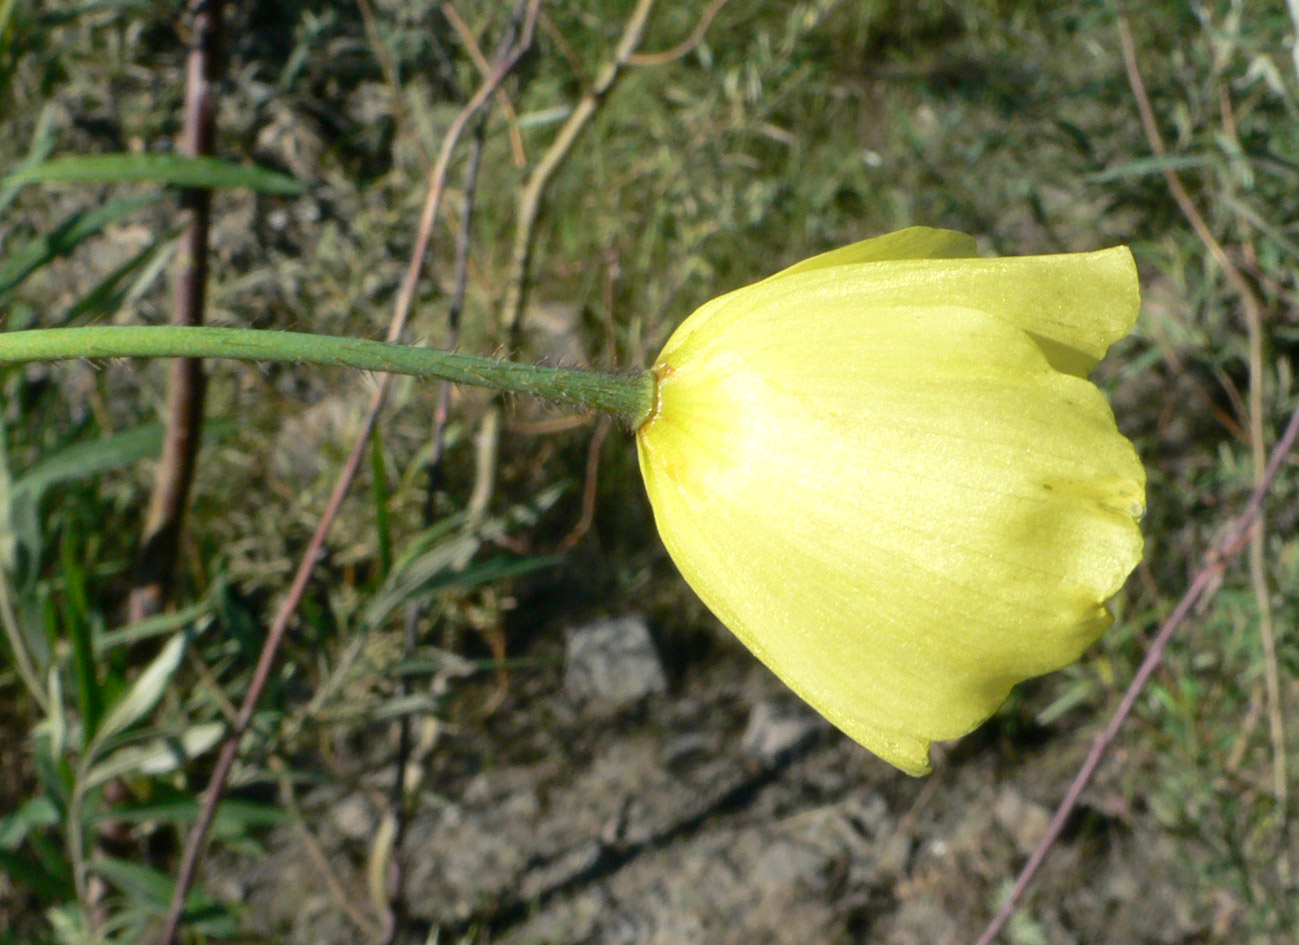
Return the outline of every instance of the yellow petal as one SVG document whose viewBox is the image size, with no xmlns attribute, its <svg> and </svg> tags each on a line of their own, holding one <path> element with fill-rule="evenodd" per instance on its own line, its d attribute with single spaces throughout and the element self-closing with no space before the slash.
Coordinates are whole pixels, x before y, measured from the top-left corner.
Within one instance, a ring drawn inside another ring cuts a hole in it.
<svg viewBox="0 0 1299 945">
<path fill-rule="evenodd" d="M 956 231 L 925 227 L 911 227 L 862 241 L 803 260 L 769 277 L 763 282 L 770 283 L 792 274 L 847 265 L 913 259 L 934 259 L 975 256 L 976 248 L 972 237 Z M 736 294 L 751 294 L 755 286 L 748 286 L 711 300 L 697 310 L 676 330 L 660 358 L 667 355 L 672 347 L 681 345 L 687 336 L 699 328 L 715 314 L 726 307 Z"/>
<path fill-rule="evenodd" d="M 768 278 L 775 279 L 796 273 L 842 265 L 908 259 L 926 259 L 972 257 L 978 255 L 973 237 L 956 231 L 924 227 L 911 227 L 859 242 L 809 258 L 783 270 Z"/>
<path fill-rule="evenodd" d="M 983 258 L 903 259 L 817 267 L 800 271 L 797 266 L 768 279 L 710 301 L 683 323 L 667 344 L 659 360 L 669 356 L 700 329 L 717 320 L 719 329 L 730 319 L 741 318 L 753 306 L 774 298 L 787 298 L 784 288 L 792 274 L 808 280 L 799 282 L 800 297 L 809 304 L 820 297 L 830 301 L 851 295 L 863 309 L 947 304 L 955 300 L 1029 333 L 1055 368 L 1084 377 L 1104 355 L 1111 344 L 1131 331 L 1140 308 L 1135 265 L 1127 248 L 1120 247 L 1096 252 L 1029 257 Z"/>
<path fill-rule="evenodd" d="M 1119 434 L 1104 398 L 1089 382 L 1057 369 L 1025 324 L 1027 298 L 1051 295 L 1042 274 L 1064 272 L 1075 307 L 1133 308 L 1135 279 L 1115 290 L 1113 253 L 1044 260 L 947 260 L 905 282 L 922 287 L 917 301 L 893 282 L 904 262 L 824 266 L 788 273 L 731 294 L 700 323 L 683 325 L 656 365 L 658 406 L 637 436 L 641 467 L 663 541 L 685 577 L 724 624 L 791 687 L 847 734 L 904 771 L 918 775 L 929 770 L 929 742 L 963 735 L 993 713 L 1016 682 L 1071 663 L 1110 623 L 1105 604 L 1140 558 L 1144 472 L 1130 443 Z M 1024 263 L 999 269 L 961 269 L 975 289 L 942 269 L 974 262 Z M 1071 310 L 1072 342 L 1101 336 Z M 1032 288 L 1016 284 L 1031 272 Z"/>
</svg>

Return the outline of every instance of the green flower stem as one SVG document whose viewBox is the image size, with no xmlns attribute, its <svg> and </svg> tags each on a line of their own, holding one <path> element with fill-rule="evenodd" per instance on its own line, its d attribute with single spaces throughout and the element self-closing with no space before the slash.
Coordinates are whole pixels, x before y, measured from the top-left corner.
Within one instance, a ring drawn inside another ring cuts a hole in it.
<svg viewBox="0 0 1299 945">
<path fill-rule="evenodd" d="M 650 372 L 624 376 L 524 364 L 426 348 L 359 339 L 303 333 L 208 327 L 124 326 L 42 329 L 0 333 L 0 363 L 132 357 L 220 358 L 343 367 L 464 383 L 610 413 L 635 430 L 650 416 L 654 399 L 654 381 Z"/>
</svg>

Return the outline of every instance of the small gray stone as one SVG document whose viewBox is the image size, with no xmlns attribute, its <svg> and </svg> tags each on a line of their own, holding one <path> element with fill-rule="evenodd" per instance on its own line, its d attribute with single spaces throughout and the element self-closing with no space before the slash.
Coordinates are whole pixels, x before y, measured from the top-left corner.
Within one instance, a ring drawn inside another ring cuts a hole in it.
<svg viewBox="0 0 1299 945">
<path fill-rule="evenodd" d="M 1012 838 L 1018 851 L 1024 855 L 1031 854 L 1048 829 L 1051 817 L 1050 811 L 1045 807 L 1024 797 L 1012 787 L 1004 787 L 998 795 L 993 810 L 994 817 L 999 826 Z"/>
<path fill-rule="evenodd" d="M 831 857 L 823 850 L 809 844 L 777 839 L 761 853 L 748 879 L 765 892 L 770 892 L 773 887 L 801 887 L 811 890 L 820 889 L 824 884 L 824 878 L 831 865 Z"/>
<path fill-rule="evenodd" d="M 746 755 L 764 765 L 774 764 L 788 753 L 803 745 L 826 725 L 820 717 L 801 705 L 782 700 L 769 699 L 756 704 L 752 709 L 742 740 L 742 747 Z"/>
<path fill-rule="evenodd" d="M 619 706 L 633 703 L 653 693 L 666 691 L 666 678 L 644 618 L 632 616 L 621 618 L 600 620 L 570 632 L 567 643 L 565 674 L 565 687 L 569 694 L 580 699 L 598 699 Z"/>
<path fill-rule="evenodd" d="M 346 797 L 333 806 L 329 814 L 334 825 L 343 836 L 354 841 L 367 840 L 371 838 L 377 826 L 377 820 L 369 800 L 364 794 L 357 792 Z"/>
</svg>

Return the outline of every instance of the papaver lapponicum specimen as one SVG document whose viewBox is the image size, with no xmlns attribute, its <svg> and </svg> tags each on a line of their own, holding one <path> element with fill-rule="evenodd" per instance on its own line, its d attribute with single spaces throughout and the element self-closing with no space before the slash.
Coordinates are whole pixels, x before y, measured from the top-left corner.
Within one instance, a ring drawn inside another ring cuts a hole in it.
<svg viewBox="0 0 1299 945">
<path fill-rule="evenodd" d="M 826 253 L 706 303 L 677 328 L 654 366 L 655 406 L 637 433 L 640 464 L 661 537 L 684 577 L 718 618 L 790 687 L 850 737 L 908 774 L 928 773 L 931 741 L 964 736 L 994 713 L 1016 683 L 1072 663 L 1112 622 L 1106 605 L 1141 558 L 1145 475 L 1133 445 L 1120 433 L 1103 394 L 1086 377 L 1111 344 L 1131 331 L 1140 305 L 1136 269 L 1127 248 L 1037 257 L 979 258 L 970 237 L 950 231 L 914 227 Z"/>
</svg>

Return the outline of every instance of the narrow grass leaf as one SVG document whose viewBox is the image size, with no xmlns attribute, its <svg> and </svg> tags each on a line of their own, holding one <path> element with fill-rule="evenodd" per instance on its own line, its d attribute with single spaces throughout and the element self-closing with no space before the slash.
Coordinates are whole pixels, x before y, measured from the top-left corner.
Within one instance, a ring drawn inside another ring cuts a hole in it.
<svg viewBox="0 0 1299 945">
<path fill-rule="evenodd" d="M 16 565 L 17 540 L 12 520 L 14 485 L 11 466 L 9 459 L 7 430 L 4 424 L 0 424 L 0 571 L 12 571 Z"/>
<path fill-rule="evenodd" d="M 367 718 L 372 718 L 375 722 L 392 720 L 409 716 L 423 716 L 435 714 L 440 708 L 440 700 L 428 693 L 412 693 L 407 695 L 397 696 L 375 707 Z"/>
<path fill-rule="evenodd" d="M 1287 238 L 1281 230 L 1270 222 L 1244 200 L 1228 195 L 1225 199 L 1230 206 L 1294 259 L 1299 260 L 1299 244 Z"/>
<path fill-rule="evenodd" d="M 156 8 L 156 0 L 86 0 L 77 6 L 64 9 L 50 9 L 43 12 L 43 21 L 50 26 L 60 26 L 86 16 L 102 13 L 126 13 L 145 12 Z"/>
<path fill-rule="evenodd" d="M 89 865 L 93 871 L 155 915 L 163 914 L 168 906 L 174 887 L 174 879 L 169 874 L 135 862 L 111 857 L 96 857 Z M 229 937 L 238 933 L 234 917 L 225 906 L 198 890 L 193 890 L 186 896 L 185 923 L 193 930 L 210 936 Z"/>
<path fill-rule="evenodd" d="M 180 231 L 172 230 L 160 239 L 154 241 L 108 275 L 45 327 L 58 327 L 79 319 L 92 321 L 104 318 L 118 311 L 129 298 L 139 295 L 157 280 L 165 267 L 153 263 L 171 258 L 175 247 L 175 238 Z"/>
<path fill-rule="evenodd" d="M 0 849 L 9 850 L 16 850 L 31 832 L 58 824 L 61 816 L 57 807 L 48 795 L 38 794 L 25 802 L 15 811 L 0 819 Z"/>
<path fill-rule="evenodd" d="M 365 619 L 373 627 L 377 627 L 400 604 L 411 601 L 423 601 L 450 587 L 466 589 L 502 581 L 544 569 L 558 566 L 563 560 L 557 556 L 540 556 L 522 559 L 499 557 L 460 569 L 445 566 L 444 555 L 430 555 L 406 572 L 401 580 L 381 596 L 377 594 L 365 611 Z"/>
<path fill-rule="evenodd" d="M 109 711 L 96 735 L 96 741 L 101 744 L 107 739 L 124 731 L 144 717 L 158 702 L 179 665 L 191 635 L 188 630 L 174 635 L 149 665 L 134 681 L 126 693 Z"/>
<path fill-rule="evenodd" d="M 40 558 L 43 534 L 40 505 L 47 491 L 64 483 L 83 480 L 157 456 L 161 449 L 164 427 L 160 424 L 147 424 L 131 430 L 86 442 L 79 442 L 52 452 L 14 478 L 9 499 L 10 528 L 18 546 L 25 551 L 29 565 Z M 204 438 L 216 441 L 239 426 L 234 420 L 220 420 L 204 424 Z"/>
<path fill-rule="evenodd" d="M 85 240 L 111 225 L 158 201 L 161 195 L 153 194 L 115 199 L 93 209 L 72 214 L 51 231 L 36 237 L 9 253 L 0 266 L 0 303 L 19 284 L 33 273 L 53 260 L 71 252 Z"/>
<path fill-rule="evenodd" d="M 7 435 L 4 425 L 0 423 L 0 623 L 9 646 L 17 673 L 42 712 L 49 712 L 49 707 L 41 681 L 44 666 L 49 660 L 36 657 L 32 638 L 15 605 L 17 596 L 10 579 L 17 561 L 17 540 L 12 521 L 12 479 L 8 460 Z"/>
<path fill-rule="evenodd" d="M 375 508 L 375 524 L 377 537 L 381 578 L 386 578 L 391 571 L 393 558 L 389 508 L 389 495 L 385 465 L 382 452 L 382 437 L 376 436 L 371 438 L 371 474 L 372 498 Z"/>
<path fill-rule="evenodd" d="M 1167 155 L 1140 158 L 1100 171 L 1085 175 L 1084 179 L 1092 183 L 1103 183 L 1126 178 L 1145 176 L 1162 173 L 1166 170 L 1181 170 L 1205 166 L 1208 162 L 1208 158 L 1201 155 Z"/>
<path fill-rule="evenodd" d="M 400 605 L 415 598 L 425 586 L 436 579 L 438 575 L 453 571 L 476 553 L 482 541 L 477 535 L 462 533 L 453 535 L 427 549 L 418 557 L 392 573 L 365 608 L 362 620 L 370 627 L 378 627 Z"/>
<path fill-rule="evenodd" d="M 274 195 L 297 195 L 304 189 L 302 183 L 287 175 L 259 166 L 239 164 L 208 156 L 192 157 L 170 154 L 126 154 L 118 153 L 55 158 L 11 173 L 5 180 L 12 183 L 57 182 L 100 183 L 148 182 L 191 188 L 214 189 L 246 189 Z"/>
<path fill-rule="evenodd" d="M 63 786 L 57 775 L 57 763 L 64 758 L 69 736 L 63 693 L 62 674 L 58 665 L 51 665 L 47 671 L 48 712 L 32 729 L 32 738 L 34 745 L 33 760 L 41 777 L 49 787 L 56 788 Z"/>
<path fill-rule="evenodd" d="M 190 824 L 195 820 L 200 809 L 200 803 L 192 797 L 177 796 L 166 800 L 100 810 L 96 814 L 96 820 L 136 823 L 155 823 Z M 234 798 L 224 799 L 217 810 L 213 828 L 215 836 L 231 836 L 242 833 L 251 828 L 267 828 L 290 822 L 290 816 L 278 807 Z"/>
<path fill-rule="evenodd" d="M 131 430 L 88 442 L 78 443 L 48 455 L 15 478 L 14 499 L 21 497 L 24 501 L 39 500 L 51 486 L 71 481 L 78 481 L 156 456 L 160 448 L 163 430 L 162 424 L 147 424 Z M 204 424 L 204 437 L 222 437 L 238 427 L 236 422 L 227 420 Z"/>
<path fill-rule="evenodd" d="M 1095 694 L 1094 687 L 1085 681 L 1079 681 L 1064 691 L 1062 695 L 1054 700 L 1037 714 L 1036 720 L 1039 725 L 1048 726 L 1079 706 L 1086 704 Z"/>
<path fill-rule="evenodd" d="M 422 597 L 448 586 L 473 586 L 484 582 L 481 578 L 470 575 L 468 585 L 454 575 L 465 572 L 474 556 L 484 543 L 503 535 L 510 527 L 534 522 L 540 513 L 551 506 L 565 490 L 566 485 L 550 486 L 536 494 L 530 502 L 517 505 L 506 513 L 483 522 L 477 528 L 454 532 L 463 519 L 452 515 L 431 527 L 404 550 L 384 584 L 375 594 L 360 617 L 367 626 L 377 627 L 403 602 Z M 498 579 L 552 565 L 555 558 L 527 559 L 535 564 L 520 564 L 521 570 L 514 570 L 512 564 L 498 575 Z M 494 559 L 498 565 L 506 559 Z"/>
<path fill-rule="evenodd" d="M 159 737 L 140 744 L 129 745 L 113 751 L 102 761 L 96 764 L 87 772 L 83 789 L 89 791 L 116 778 L 131 775 L 156 777 L 174 771 L 210 750 L 218 743 L 226 730 L 224 722 L 207 722 L 191 726 L 178 736 Z"/>
<path fill-rule="evenodd" d="M 96 653 L 103 654 L 117 647 L 131 645 L 147 639 L 169 634 L 197 623 L 212 614 L 215 604 L 209 599 L 205 599 L 178 611 L 160 614 L 142 621 L 95 635 L 93 642 Z"/>
<path fill-rule="evenodd" d="M 57 111 L 52 104 L 46 104 L 38 118 L 32 141 L 25 159 L 15 170 L 19 170 L 43 161 L 53 151 L 57 138 L 53 128 L 53 120 Z M 0 217 L 6 211 L 21 188 L 21 184 L 0 183 Z"/>
<path fill-rule="evenodd" d="M 63 630 L 71 644 L 76 698 L 84 730 L 89 738 L 97 732 L 103 713 L 104 695 L 99 678 L 91 640 L 89 609 L 85 588 L 85 570 L 82 563 L 82 546 L 75 527 L 65 527 L 60 544 L 60 559 L 64 591 L 62 611 Z"/>
</svg>

